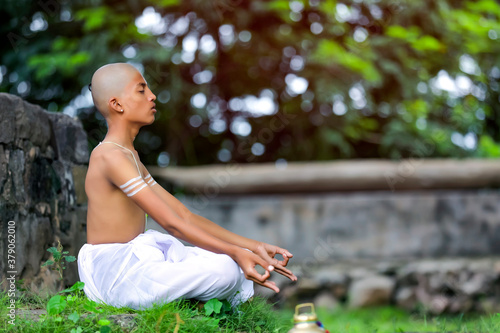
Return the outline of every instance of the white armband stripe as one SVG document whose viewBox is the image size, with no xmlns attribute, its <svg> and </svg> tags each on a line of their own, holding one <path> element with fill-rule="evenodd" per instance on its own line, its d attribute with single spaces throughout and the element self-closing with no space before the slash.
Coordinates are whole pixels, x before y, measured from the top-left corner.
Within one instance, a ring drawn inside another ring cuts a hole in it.
<svg viewBox="0 0 500 333">
<path fill-rule="evenodd" d="M 147 186 L 149 186 L 147 184 L 141 176 L 140 176 L 133 178 L 128 181 L 122 185 L 118 187 L 129 197 L 133 196 L 134 195 Z"/>
<path fill-rule="evenodd" d="M 140 191 L 140 190 L 144 189 L 147 185 L 145 182 L 142 186 L 131 193 L 127 194 L 128 197 L 130 197 L 134 195 Z"/>
<path fill-rule="evenodd" d="M 152 178 L 151 174 L 148 174 L 144 179 L 147 183 L 149 186 L 153 186 L 153 185 L 157 184 L 153 177 Z"/>
<path fill-rule="evenodd" d="M 122 189 L 126 187 L 132 183 L 132 182 L 136 181 L 142 177 L 140 176 L 133 178 L 128 181 L 122 185 L 118 186 Z"/>
<path fill-rule="evenodd" d="M 139 181 L 133 183 L 129 186 L 126 188 L 121 190 L 125 193 L 127 193 L 129 192 L 135 188 L 140 185 L 145 184 L 144 180 L 140 179 Z"/>
</svg>

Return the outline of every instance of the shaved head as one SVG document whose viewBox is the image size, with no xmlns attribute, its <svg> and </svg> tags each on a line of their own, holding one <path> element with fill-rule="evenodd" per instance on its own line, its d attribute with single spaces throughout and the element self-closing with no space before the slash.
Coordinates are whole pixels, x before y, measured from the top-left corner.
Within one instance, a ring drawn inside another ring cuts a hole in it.
<svg viewBox="0 0 500 333">
<path fill-rule="evenodd" d="M 127 84 L 140 72 L 133 66 L 126 63 L 113 63 L 115 64 L 110 64 L 100 67 L 93 75 L 91 83 L 91 90 L 94 103 L 99 112 L 107 119 L 110 115 L 109 102 L 112 98 L 121 98 Z"/>
</svg>

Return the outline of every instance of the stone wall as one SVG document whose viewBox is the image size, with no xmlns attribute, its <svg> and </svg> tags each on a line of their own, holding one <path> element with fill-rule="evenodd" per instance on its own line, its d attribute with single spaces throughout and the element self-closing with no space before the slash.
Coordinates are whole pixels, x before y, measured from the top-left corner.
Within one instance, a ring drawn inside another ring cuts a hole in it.
<svg viewBox="0 0 500 333">
<path fill-rule="evenodd" d="M 481 159 L 477 158 L 461 159 L 451 159 L 423 158 L 417 155 L 401 160 L 370 159 L 297 162 L 276 162 L 239 164 L 207 165 L 192 167 L 183 167 L 173 166 L 166 168 L 152 166 L 148 169 L 155 177 L 165 179 L 188 192 L 207 198 L 211 198 L 220 194 L 270 194 L 334 192 L 343 191 L 392 191 L 411 190 L 496 188 L 500 188 L 500 161 L 496 159 Z"/>
<path fill-rule="evenodd" d="M 56 272 L 39 266 L 50 257 L 46 249 L 57 244 L 58 239 L 70 255 L 75 255 L 85 241 L 86 199 L 83 189 L 83 182 L 88 161 L 88 150 L 87 137 L 79 121 L 64 114 L 47 112 L 40 107 L 26 102 L 14 95 L 0 93 L 0 280 L 4 289 L 6 284 L 7 271 L 16 271 L 16 280 L 24 279 L 24 284 L 35 290 L 46 288 L 55 289 L 61 286 Z M 15 227 L 15 268 L 7 267 L 8 251 L 8 222 Z M 65 273 L 65 284 L 73 283 L 78 279 L 76 263 L 70 263 Z"/>
<path fill-rule="evenodd" d="M 500 191 L 496 189 L 481 190 L 383 191 L 292 195 L 288 194 L 249 196 L 241 195 L 220 195 L 204 201 L 198 196 L 179 197 L 191 210 L 211 220 L 236 233 L 284 247 L 294 253 L 296 260 L 319 261 L 325 262 L 343 259 L 371 258 L 381 260 L 391 258 L 430 258 L 446 256 L 466 256 L 471 257 L 500 255 Z"/>
<path fill-rule="evenodd" d="M 410 311 L 420 311 L 434 314 L 471 312 L 494 313 L 500 312 L 500 258 L 459 258 L 423 259 L 410 261 L 392 260 L 359 260 L 340 261 L 326 265 L 304 265 L 296 264 L 291 267 L 299 277 L 298 283 L 291 283 L 284 278 L 272 277 L 282 291 L 278 294 L 261 287 L 256 288 L 257 293 L 270 297 L 272 301 L 280 305 L 313 302 L 318 306 L 327 308 L 331 310 L 341 305 L 351 307 L 360 307 L 394 305 Z"/>
</svg>

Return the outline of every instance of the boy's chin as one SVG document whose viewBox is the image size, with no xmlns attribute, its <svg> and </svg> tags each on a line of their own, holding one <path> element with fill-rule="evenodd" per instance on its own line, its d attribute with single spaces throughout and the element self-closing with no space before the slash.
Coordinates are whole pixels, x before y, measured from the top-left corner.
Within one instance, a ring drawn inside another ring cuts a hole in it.
<svg viewBox="0 0 500 333">
<path fill-rule="evenodd" d="M 145 119 L 144 118 L 141 122 L 140 120 L 140 126 L 143 127 L 141 126 L 146 126 L 150 125 L 154 123 L 155 119 L 153 118 L 154 119 L 149 119 L 149 121 Z"/>
</svg>

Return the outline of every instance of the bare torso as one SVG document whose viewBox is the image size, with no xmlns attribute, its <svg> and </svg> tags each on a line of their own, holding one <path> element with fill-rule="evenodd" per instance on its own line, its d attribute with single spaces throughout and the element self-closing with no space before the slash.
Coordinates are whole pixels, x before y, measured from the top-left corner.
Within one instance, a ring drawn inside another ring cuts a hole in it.
<svg viewBox="0 0 500 333">
<path fill-rule="evenodd" d="M 113 156 L 115 154 L 124 154 L 135 164 L 131 153 L 122 148 L 118 147 L 113 144 L 100 144 L 91 154 L 85 184 L 85 188 L 88 198 L 87 227 L 87 243 L 92 244 L 115 243 L 124 243 L 130 241 L 140 234 L 144 232 L 145 224 L 145 212 L 119 189 L 110 182 L 104 173 L 105 169 L 103 155 Z M 137 154 L 134 150 L 135 157 L 139 165 L 142 177 L 146 176 L 144 166 L 140 162 Z"/>
</svg>

